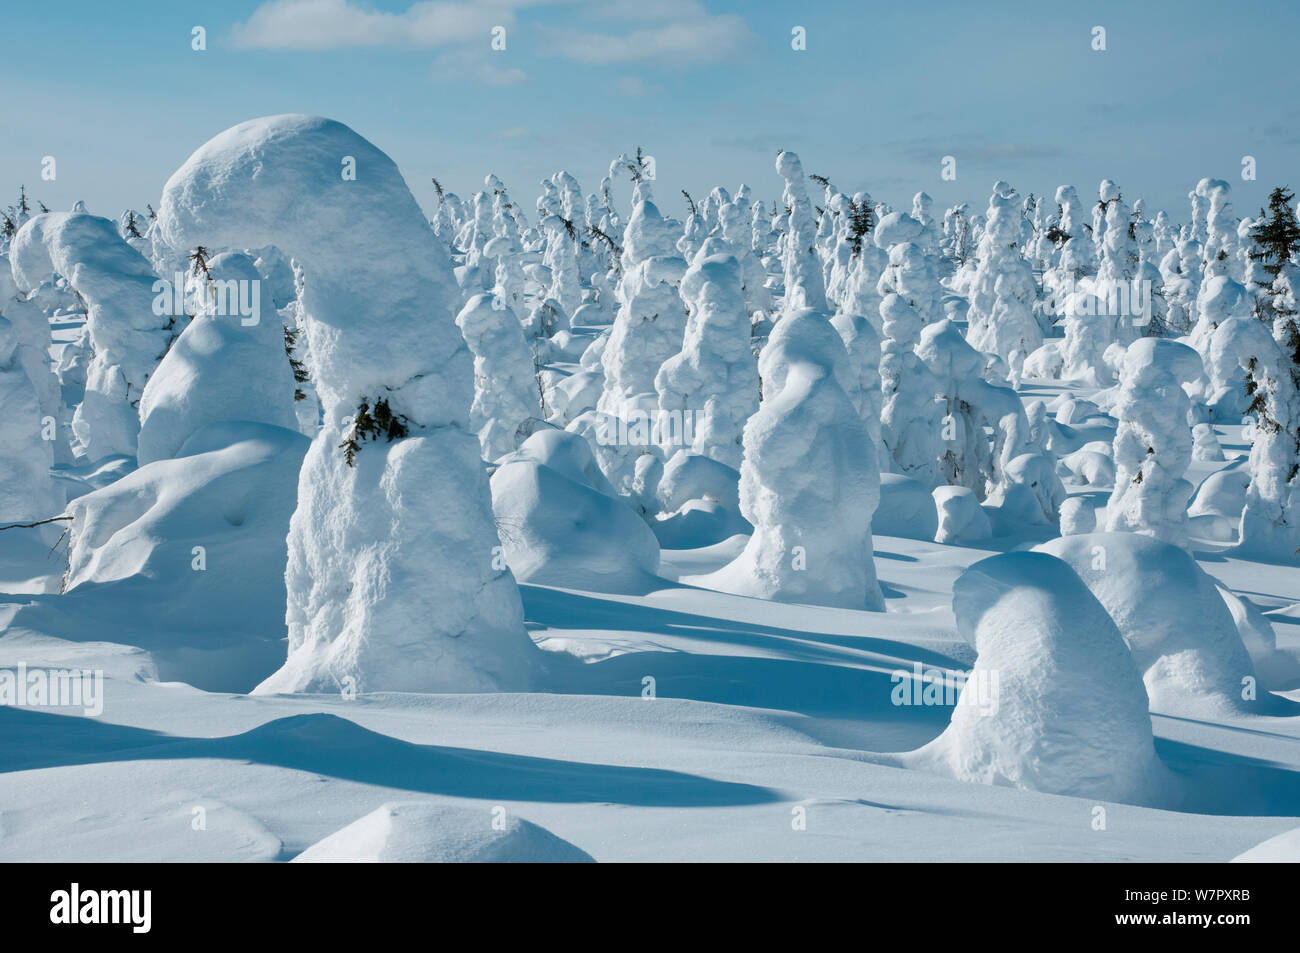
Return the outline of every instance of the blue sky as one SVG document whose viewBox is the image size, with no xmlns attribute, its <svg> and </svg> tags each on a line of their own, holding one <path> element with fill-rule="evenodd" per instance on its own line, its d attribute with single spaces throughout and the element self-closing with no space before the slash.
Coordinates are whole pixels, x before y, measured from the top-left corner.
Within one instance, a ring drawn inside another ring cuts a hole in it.
<svg viewBox="0 0 1300 953">
<path fill-rule="evenodd" d="M 613 155 L 642 146 L 657 159 L 660 204 L 680 216 L 682 187 L 699 198 L 713 186 L 747 183 L 767 202 L 781 192 L 772 159 L 782 147 L 799 152 L 808 171 L 827 175 L 844 191 L 863 189 L 899 207 L 924 188 L 941 208 L 965 200 L 982 209 L 995 178 L 1042 195 L 1071 182 L 1086 199 L 1105 176 L 1180 221 L 1187 217 L 1186 191 L 1205 174 L 1230 180 L 1238 214 L 1253 213 L 1274 183 L 1300 188 L 1300 76 L 1294 46 L 1300 15 L 1294 2 L 997 3 L 739 2 L 732 0 L 508 0 L 422 3 L 327 0 L 210 3 L 45 1 L 3 11 L 7 47 L 0 61 L 0 197 L 22 184 L 54 209 L 82 198 L 100 215 L 155 202 L 167 177 L 201 143 L 239 120 L 282 112 L 318 113 L 346 122 L 394 157 L 426 210 L 433 204 L 430 176 L 466 197 L 493 171 L 531 211 L 540 178 L 564 167 L 593 191 Z M 957 157 L 956 181 L 939 178 L 943 155 Z M 57 159 L 56 181 L 40 181 L 41 159 Z M 1241 161 L 1255 157 L 1259 181 L 1242 181 Z M 207 29 L 207 50 L 190 49 L 195 24 Z M 791 28 L 806 28 L 807 50 L 791 50 Z M 506 28 L 506 50 L 491 51 L 491 28 Z M 1106 51 L 1091 49 L 1093 26 L 1106 27 Z"/>
</svg>

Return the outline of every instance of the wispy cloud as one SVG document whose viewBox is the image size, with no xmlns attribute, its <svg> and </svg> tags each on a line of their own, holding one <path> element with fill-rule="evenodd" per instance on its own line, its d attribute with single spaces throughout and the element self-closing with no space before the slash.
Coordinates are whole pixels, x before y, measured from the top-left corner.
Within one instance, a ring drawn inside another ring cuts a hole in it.
<svg viewBox="0 0 1300 953">
<path fill-rule="evenodd" d="M 431 75 L 437 80 L 450 83 L 459 82 L 469 82 L 498 87 L 515 86 L 528 80 L 525 71 L 519 67 L 506 65 L 507 61 L 495 53 L 478 48 L 465 46 L 439 55 L 434 62 Z"/>
<path fill-rule="evenodd" d="M 616 0 L 593 9 L 594 16 L 609 19 L 636 19 L 641 25 L 629 31 L 579 30 L 547 26 L 540 30 L 539 52 L 579 62 L 594 64 L 634 63 L 706 63 L 732 60 L 753 48 L 756 38 L 743 18 L 733 14 L 711 14 L 699 3 L 688 0 L 649 0 L 634 4 Z"/>
<path fill-rule="evenodd" d="M 244 48 L 316 51 L 349 48 L 377 47 L 434 48 L 476 40 L 488 45 L 492 26 L 511 24 L 520 0 L 487 0 L 483 2 L 460 2 L 456 0 L 436 0 L 416 3 L 404 12 L 394 13 L 370 10 L 345 0 L 270 0 L 257 8 L 246 21 L 235 26 L 232 34 L 236 45 Z"/>
<path fill-rule="evenodd" d="M 638 76 L 625 76 L 618 79 L 615 85 L 616 91 L 621 95 L 633 97 L 645 96 L 659 91 L 658 87 L 648 84 Z"/>
<path fill-rule="evenodd" d="M 944 155 L 952 155 L 960 161 L 996 161 L 1004 163 L 1012 163 L 1025 160 L 1057 157 L 1064 154 L 1060 147 L 1047 142 L 1027 143 L 1003 140 L 988 140 L 980 138 L 953 138 L 927 137 L 892 142 L 884 145 L 885 150 L 899 154 L 910 160 L 920 162 L 932 161 L 937 163 Z"/>
<path fill-rule="evenodd" d="M 231 31 L 235 45 L 248 49 L 315 51 L 354 48 L 436 49 L 480 44 L 487 50 L 493 27 L 505 25 L 512 36 L 516 30 L 528 30 L 531 45 L 542 54 L 590 64 L 643 63 L 702 63 L 732 59 L 751 47 L 755 38 L 743 17 L 733 14 L 711 14 L 699 0 L 433 0 L 418 2 L 401 12 L 378 11 L 347 0 L 267 0 Z M 560 24 L 517 24 L 520 9 L 544 6 L 561 8 Z M 519 82 L 520 70 L 499 70 L 492 74 L 507 82 Z"/>
</svg>

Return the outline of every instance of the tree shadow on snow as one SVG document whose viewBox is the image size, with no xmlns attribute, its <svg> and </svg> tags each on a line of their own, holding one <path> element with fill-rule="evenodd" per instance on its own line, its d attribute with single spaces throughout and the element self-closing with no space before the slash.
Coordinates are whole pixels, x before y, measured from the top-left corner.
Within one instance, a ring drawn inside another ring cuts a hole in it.
<svg viewBox="0 0 1300 953">
<path fill-rule="evenodd" d="M 112 762 L 213 758 L 297 770 L 355 782 L 434 795 L 471 798 L 568 803 L 609 803 L 639 806 L 684 807 L 746 805 L 776 802 L 777 794 L 759 786 L 715 780 L 670 770 L 585 763 L 445 746 L 415 744 L 380 734 L 332 714 L 316 713 L 278 718 L 239 735 L 207 739 L 175 736 L 140 728 L 112 724 L 93 719 L 6 707 L 0 709 L 0 735 L 6 739 L 0 772 Z"/>
<path fill-rule="evenodd" d="M 674 641 L 698 643 L 699 651 L 631 651 L 595 662 L 583 662 L 563 656 L 551 656 L 547 691 L 569 694 L 640 696 L 646 675 L 654 677 L 656 696 L 813 714 L 860 718 L 886 714 L 903 719 L 934 721 L 936 735 L 946 722 L 951 709 L 940 706 L 896 707 L 892 700 L 896 671 L 912 673 L 915 662 L 927 669 L 965 671 L 969 666 L 940 652 L 874 636 L 807 632 L 604 599 L 588 594 L 521 585 L 527 616 L 531 623 L 562 628 L 609 629 L 613 643 L 626 631 L 671 637 Z M 716 648 L 726 644 L 758 654 L 722 654 Z"/>
<path fill-rule="evenodd" d="M 1176 808 L 1184 812 L 1228 816 L 1276 816 L 1287 817 L 1300 815 L 1300 772 L 1276 763 L 1157 737 L 1154 746 L 1162 760 L 1182 781 L 1182 800 Z"/>
</svg>

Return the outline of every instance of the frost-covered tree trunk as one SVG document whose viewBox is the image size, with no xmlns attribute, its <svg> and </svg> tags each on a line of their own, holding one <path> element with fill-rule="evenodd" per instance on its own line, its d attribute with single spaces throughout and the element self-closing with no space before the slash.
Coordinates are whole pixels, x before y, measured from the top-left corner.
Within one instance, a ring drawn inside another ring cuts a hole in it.
<svg viewBox="0 0 1300 953">
<path fill-rule="evenodd" d="M 1199 246 L 1189 240 L 1178 239 L 1164 255 L 1160 262 L 1161 277 L 1167 307 L 1166 324 L 1169 332 L 1182 335 L 1190 332 L 1198 316 L 1197 303 L 1201 282 L 1200 259 L 1201 254 Z"/>
<path fill-rule="evenodd" d="M 1241 361 L 1253 356 L 1255 336 L 1245 330 L 1245 322 L 1260 323 L 1252 316 L 1250 302 L 1244 287 L 1223 273 L 1224 262 L 1211 262 L 1197 301 L 1199 317 L 1186 341 L 1202 355 L 1207 383 L 1198 396 L 1209 407 L 1213 418 L 1237 423 L 1247 411 L 1250 399 L 1245 386 L 1246 378 Z"/>
<path fill-rule="evenodd" d="M 605 379 L 591 426 L 576 418 L 569 427 L 579 429 L 595 442 L 592 448 L 607 478 L 621 494 L 632 493 L 637 482 L 638 458 L 645 455 L 659 456 L 655 429 L 658 407 L 655 377 L 664 362 L 682 350 L 687 312 L 678 291 L 687 263 L 675 255 L 673 227 L 661 217 L 653 202 L 639 202 L 624 232 L 622 274 L 616 293 L 620 306 L 600 357 Z"/>
<path fill-rule="evenodd" d="M 1113 373 L 1105 358 L 1106 349 L 1113 343 L 1111 318 L 1104 301 L 1088 291 L 1076 291 L 1064 297 L 1064 339 L 1061 346 L 1062 377 L 1095 387 L 1107 387 L 1113 383 Z"/>
<path fill-rule="evenodd" d="M 193 154 L 166 184 L 159 213 L 160 235 L 170 248 L 276 246 L 303 265 L 301 308 L 313 376 L 325 419 L 305 458 L 289 532 L 287 569 L 289 653 L 285 666 L 259 686 L 258 691 L 478 691 L 527 687 L 533 650 L 523 628 L 521 603 L 513 579 L 497 560 L 499 546 L 478 442 L 468 429 L 473 383 L 470 354 L 452 319 L 460 298 L 448 263 L 393 161 L 340 122 L 288 114 L 245 122 L 215 137 Z M 360 429 L 363 407 L 388 424 L 387 433 Z M 340 444 L 354 444 L 352 466 Z M 355 177 L 339 174 L 351 164 Z"/>
<path fill-rule="evenodd" d="M 92 356 L 87 372 L 85 394 L 74 414 L 72 427 L 77 446 L 89 462 L 115 455 L 135 456 L 139 424 L 138 408 L 147 380 L 168 347 L 170 322 L 177 317 L 157 307 L 156 277 L 148 261 L 120 237 L 112 221 L 83 213 L 44 213 L 29 220 L 15 236 L 10 251 L 13 277 L 20 290 L 29 291 L 52 273 L 62 275 L 87 307 L 87 327 Z"/>
<path fill-rule="evenodd" d="M 877 283 L 876 291 L 881 301 L 891 293 L 897 293 L 915 310 L 923 324 L 929 324 L 941 318 L 941 302 L 944 291 L 934 268 L 935 256 L 928 253 L 918 241 L 922 238 L 923 229 L 917 220 L 901 212 L 894 212 L 884 216 L 874 228 L 874 243 L 883 248 L 888 248 L 887 263 Z"/>
<path fill-rule="evenodd" d="M 1225 273 L 1238 282 L 1244 278 L 1237 255 L 1239 221 L 1235 215 L 1231 201 L 1231 186 L 1223 180 L 1212 179 L 1205 183 L 1205 195 L 1208 200 L 1208 207 L 1206 215 L 1206 236 L 1203 251 L 1204 260 L 1207 264 L 1216 261 L 1224 263 Z"/>
<path fill-rule="evenodd" d="M 1085 212 L 1073 185 L 1061 185 L 1054 194 L 1060 211 L 1060 220 L 1058 225 L 1060 249 L 1056 256 L 1055 265 L 1044 274 L 1043 281 L 1044 289 L 1050 291 L 1059 306 L 1069 294 L 1076 290 L 1076 283 L 1084 276 L 1094 274 L 1097 268 L 1095 249 L 1084 223 Z"/>
</svg>

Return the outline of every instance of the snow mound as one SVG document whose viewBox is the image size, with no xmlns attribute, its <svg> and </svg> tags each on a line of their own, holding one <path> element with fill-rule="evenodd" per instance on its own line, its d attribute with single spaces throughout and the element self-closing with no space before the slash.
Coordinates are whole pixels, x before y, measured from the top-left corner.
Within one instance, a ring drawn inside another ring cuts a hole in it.
<svg viewBox="0 0 1300 953">
<path fill-rule="evenodd" d="M 20 612 L 13 625 L 76 640 L 92 637 L 138 646 L 153 654 L 161 680 L 181 680 L 210 691 L 249 691 L 283 660 L 286 536 L 295 501 L 298 473 L 308 440 L 295 431 L 259 423 L 229 422 L 203 426 L 179 450 L 176 457 L 148 464 L 107 486 L 75 499 L 66 511 L 73 517 L 64 595 L 38 601 Z M 148 606 L 142 623 L 141 606 Z"/>
<path fill-rule="evenodd" d="M 1126 531 L 1062 537 L 1035 547 L 1070 564 L 1117 624 L 1145 681 L 1153 710 L 1173 714 L 1195 706 L 1241 708 L 1243 679 L 1256 675 L 1251 660 L 1238 632 L 1238 628 L 1214 581 L 1183 548 L 1143 535 Z"/>
<path fill-rule="evenodd" d="M 978 655 L 947 729 L 931 743 L 903 758 L 914 765 L 943 770 L 962 780 L 1065 795 L 1149 804 L 1160 794 L 1164 770 L 1155 753 L 1146 694 L 1138 672 L 1114 622 L 1066 563 L 1042 553 L 1016 552 L 990 557 L 969 567 L 954 583 L 953 606 L 959 631 L 976 646 Z"/>
<path fill-rule="evenodd" d="M 1059 462 L 1059 466 L 1065 469 L 1075 483 L 1082 485 L 1113 487 L 1115 480 L 1115 465 L 1112 457 L 1108 454 L 1093 450 L 1082 448 L 1062 458 Z"/>
<path fill-rule="evenodd" d="M 1198 487 L 1187 510 L 1192 535 L 1222 542 L 1231 542 L 1238 533 L 1242 513 L 1245 508 L 1251 473 L 1244 459 L 1240 459 L 1206 477 Z"/>
<path fill-rule="evenodd" d="M 1231 863 L 1300 863 L 1300 827 L 1275 836 L 1232 858 Z"/>
<path fill-rule="evenodd" d="M 493 505 L 505 562 L 518 580 L 556 585 L 590 587 L 605 591 L 639 583 L 659 569 L 659 544 L 647 524 L 625 501 L 617 496 L 600 470 L 585 439 L 574 433 L 546 428 L 530 436 L 517 451 L 502 458 L 491 479 Z"/>
<path fill-rule="evenodd" d="M 1052 456 L 1042 453 L 1021 453 L 1005 464 L 1000 482 L 989 495 L 987 503 L 997 511 L 996 530 L 1002 535 L 1027 526 L 1047 525 L 1052 526 L 1058 524 L 1060 507 L 1066 498 L 1066 492 L 1056 473 Z"/>
<path fill-rule="evenodd" d="M 140 430 L 137 457 L 140 465 L 175 456 L 186 440 L 203 425 L 223 421 L 252 421 L 295 430 L 294 379 L 285 350 L 284 328 L 267 300 L 265 310 L 252 318 L 235 313 L 219 314 L 212 306 L 200 311 L 184 329 L 146 384 L 140 403 Z M 207 266 L 214 282 L 252 282 L 247 287 L 260 287 L 261 278 L 251 258 L 239 253 L 223 253 L 212 258 Z"/>
<path fill-rule="evenodd" d="M 1062 536 L 1068 536 L 1092 533 L 1096 530 L 1097 520 L 1096 509 L 1088 500 L 1080 496 L 1073 496 L 1068 498 L 1062 503 L 1060 511 L 1060 532 Z"/>
<path fill-rule="evenodd" d="M 967 487 L 955 486 L 941 486 L 932 491 L 938 517 L 938 526 L 934 539 L 940 543 L 965 543 L 985 539 L 992 535 L 990 522 L 973 490 Z"/>
<path fill-rule="evenodd" d="M 880 503 L 873 516 L 871 527 L 874 534 L 893 537 L 926 540 L 934 540 L 938 531 L 938 516 L 935 497 L 927 486 L 918 480 L 897 473 L 882 473 L 880 479 Z"/>
<path fill-rule="evenodd" d="M 739 503 L 739 472 L 709 457 L 686 450 L 678 450 L 668 462 L 657 484 L 656 492 L 660 513 L 651 526 L 663 547 L 677 549 L 698 548 L 715 544 L 738 534 L 749 535 L 753 528 L 741 515 Z"/>
<path fill-rule="evenodd" d="M 500 810 L 474 809 L 428 801 L 389 802 L 316 843 L 292 859 L 297 863 L 540 863 L 595 862 L 590 855 L 539 826 Z"/>
</svg>

